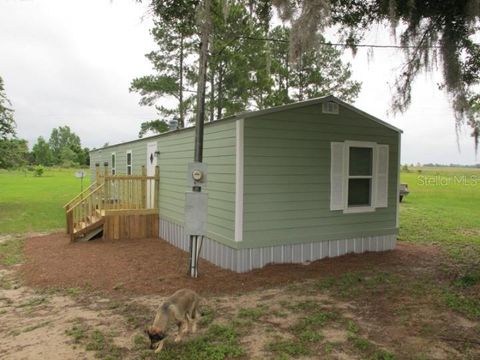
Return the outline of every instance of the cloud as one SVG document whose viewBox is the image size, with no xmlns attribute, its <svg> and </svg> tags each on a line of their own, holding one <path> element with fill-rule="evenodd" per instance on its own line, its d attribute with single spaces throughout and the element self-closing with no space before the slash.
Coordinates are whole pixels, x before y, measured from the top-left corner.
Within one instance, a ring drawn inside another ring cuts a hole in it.
<svg viewBox="0 0 480 360">
<path fill-rule="evenodd" d="M 156 118 L 155 109 L 138 106 L 139 95 L 127 92 L 132 78 L 153 72 L 144 54 L 156 48 L 149 31 L 153 23 L 147 12 L 147 5 L 130 0 L 26 1 L 0 0 L 0 75 L 4 78 L 8 97 L 12 101 L 18 126 L 18 135 L 33 144 L 38 136 L 49 137 L 52 128 L 68 124 L 80 137 L 84 146 L 98 147 L 107 142 L 111 144 L 136 138 L 141 122 Z M 449 100 L 435 85 L 441 80 L 439 73 L 417 79 L 413 91 L 412 105 L 406 113 L 395 117 L 386 113 L 390 103 L 390 87 L 401 60 L 401 55 L 391 50 L 375 50 L 375 57 L 369 62 L 366 50 L 360 48 L 355 58 L 344 56 L 352 62 L 354 78 L 363 82 L 362 92 L 354 105 L 404 130 L 402 149 L 402 162 L 475 163 L 473 141 L 466 132 L 460 134 L 461 153 L 457 148 L 453 114 L 450 109 Z M 365 42 L 391 43 L 388 29 L 380 27 L 366 37 Z"/>
<path fill-rule="evenodd" d="M 14 106 L 19 136 L 27 138 L 32 144 L 39 135 L 47 137 L 54 126 L 69 125 L 80 135 L 84 146 L 101 146 L 105 141 L 114 142 L 135 138 L 141 122 L 155 117 L 155 110 L 138 106 L 138 96 L 128 92 L 130 81 L 135 77 L 151 71 L 151 67 L 144 54 L 155 47 L 149 32 L 152 19 L 140 20 L 146 13 L 146 6 L 132 2 L 89 1 L 14 2 L 10 1 L 0 3 L 0 42 L 4 48 L 0 61 L 0 71 L 5 80 L 7 93 Z"/>
</svg>

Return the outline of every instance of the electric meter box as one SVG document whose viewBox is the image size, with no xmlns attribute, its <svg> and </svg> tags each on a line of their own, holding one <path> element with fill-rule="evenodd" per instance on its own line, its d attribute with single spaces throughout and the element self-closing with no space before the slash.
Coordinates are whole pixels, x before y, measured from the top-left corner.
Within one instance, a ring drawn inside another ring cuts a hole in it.
<svg viewBox="0 0 480 360">
<path fill-rule="evenodd" d="M 207 225 L 208 203 L 208 194 L 205 192 L 195 192 L 185 192 L 185 234 L 188 236 L 193 235 L 197 235 L 206 236 L 207 234 L 206 223 Z"/>
<path fill-rule="evenodd" d="M 192 187 L 195 186 L 206 186 L 207 182 L 207 171 L 208 167 L 207 164 L 199 162 L 188 163 L 187 175 L 187 179 L 188 185 Z"/>
</svg>

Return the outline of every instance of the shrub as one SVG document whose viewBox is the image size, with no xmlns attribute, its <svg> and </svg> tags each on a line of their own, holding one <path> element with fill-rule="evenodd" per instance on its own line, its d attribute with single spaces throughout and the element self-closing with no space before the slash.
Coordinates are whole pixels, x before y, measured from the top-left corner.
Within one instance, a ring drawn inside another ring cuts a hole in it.
<svg viewBox="0 0 480 360">
<path fill-rule="evenodd" d="M 44 173 L 44 167 L 40 165 L 36 166 L 35 165 L 34 172 L 34 176 L 39 177 L 41 177 Z"/>
</svg>

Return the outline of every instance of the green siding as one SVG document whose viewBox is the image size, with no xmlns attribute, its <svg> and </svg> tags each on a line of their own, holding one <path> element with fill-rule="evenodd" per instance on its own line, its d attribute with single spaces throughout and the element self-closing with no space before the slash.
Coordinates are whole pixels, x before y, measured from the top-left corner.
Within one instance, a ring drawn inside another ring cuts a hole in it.
<svg viewBox="0 0 480 360">
<path fill-rule="evenodd" d="M 133 166 L 133 173 L 138 175 L 141 171 L 141 166 L 146 165 L 147 157 L 147 143 L 157 142 L 157 148 L 160 152 L 157 162 L 160 172 L 160 183 L 159 204 L 161 216 L 182 225 L 184 221 L 184 192 L 192 190 L 187 185 L 187 164 L 193 161 L 194 135 L 194 129 L 183 130 L 110 147 L 91 152 L 92 169 L 94 169 L 94 162 L 102 163 L 101 170 L 105 160 L 109 161 L 112 152 L 117 152 L 117 174 L 126 174 L 126 150 L 132 150 Z M 235 121 L 232 120 L 209 124 L 205 127 L 204 142 L 204 160 L 208 165 L 208 185 L 203 189 L 209 193 L 208 226 L 209 238 L 228 244 L 232 243 L 234 238 L 235 200 L 235 141 L 236 132 Z"/>
<path fill-rule="evenodd" d="M 398 159 L 398 133 L 386 127 L 340 106 L 340 115 L 321 114 L 321 104 L 306 107 L 254 117 L 245 120 L 244 138 L 244 227 L 242 247 L 257 247 L 322 240 L 327 240 L 396 233 L 396 198 Z M 346 140 L 369 141 L 389 145 L 389 183 L 388 206 L 369 213 L 345 214 L 341 211 L 330 211 L 330 143 L 335 141 L 342 142 Z"/>
<path fill-rule="evenodd" d="M 399 158 L 399 134 L 393 130 L 346 108 L 340 107 L 340 115 L 321 114 L 321 103 L 294 109 L 246 118 L 244 122 L 244 169 L 243 242 L 234 242 L 235 224 L 236 121 L 232 119 L 209 124 L 205 127 L 204 160 L 208 165 L 208 185 L 205 189 L 209 194 L 208 224 L 209 238 L 235 248 L 247 248 L 328 240 L 355 238 L 396 233 L 397 173 Z M 369 141 L 389 145 L 389 181 L 388 208 L 381 208 L 371 213 L 345 214 L 341 211 L 330 211 L 330 142 L 335 141 L 341 142 L 347 140 Z M 117 152 L 117 174 L 126 174 L 126 150 L 132 150 L 134 173 L 139 173 L 146 160 L 147 143 L 156 141 L 159 152 L 158 164 L 160 168 L 160 215 L 182 226 L 184 219 L 184 193 L 191 189 L 187 186 L 186 173 L 187 164 L 193 160 L 194 128 L 179 131 L 100 149 L 91 153 L 92 171 L 96 162 L 110 161 L 111 153 Z"/>
<path fill-rule="evenodd" d="M 235 163 L 235 121 L 226 121 L 213 124 L 205 128 L 204 151 L 204 160 L 208 165 L 208 183 L 205 189 L 209 194 L 208 224 L 209 238 L 223 242 L 233 241 L 234 235 Z M 184 207 L 184 192 L 190 190 L 187 186 L 186 174 L 187 164 L 193 160 L 194 129 L 161 137 L 158 140 L 158 149 L 160 153 L 159 161 L 161 177 L 160 186 L 160 214 L 178 223 L 183 225 Z"/>
<path fill-rule="evenodd" d="M 127 171 L 126 169 L 127 161 L 127 151 L 132 151 L 132 174 L 141 174 L 141 169 L 142 165 L 146 165 L 146 141 L 139 141 L 125 144 L 121 144 L 97 150 L 90 153 L 90 160 L 93 178 L 95 175 L 95 163 L 100 163 L 100 171 L 104 171 L 103 165 L 106 160 L 108 163 L 110 173 L 111 167 L 111 157 L 112 153 L 116 153 L 116 164 L 115 169 L 117 175 L 125 175 Z"/>
</svg>

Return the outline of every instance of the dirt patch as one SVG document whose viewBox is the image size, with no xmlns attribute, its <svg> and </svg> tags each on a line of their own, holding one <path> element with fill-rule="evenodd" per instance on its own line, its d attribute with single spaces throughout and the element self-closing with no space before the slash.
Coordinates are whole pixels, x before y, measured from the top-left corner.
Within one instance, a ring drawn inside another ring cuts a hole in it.
<svg viewBox="0 0 480 360">
<path fill-rule="evenodd" d="M 335 343 L 339 343 L 346 342 L 348 337 L 348 335 L 347 331 L 338 329 L 328 329 L 323 331 L 324 334 L 327 341 Z"/>
<path fill-rule="evenodd" d="M 40 293 L 24 287 L 4 291 L 0 301 L 0 309 L 3 313 L 0 334 L 0 357 L 11 359 L 50 358 L 51 359 L 91 359 L 102 357 L 102 353 L 85 349 L 85 339 L 80 342 L 75 342 L 75 336 L 80 337 L 79 329 L 84 328 L 100 331 L 104 334 L 111 334 L 113 343 L 119 349 L 121 356 L 113 358 L 137 359 L 145 355 L 147 359 L 154 359 L 153 353 L 148 352 L 146 338 L 139 349 L 135 344 L 138 337 L 145 338 L 142 332 L 142 327 L 150 322 L 155 310 L 164 298 L 156 295 L 150 295 L 134 297 L 126 296 L 119 300 L 83 293 L 74 297 L 66 296 L 62 293 Z M 240 320 L 241 345 L 246 351 L 244 358 L 276 358 L 269 350 L 269 344 L 277 342 L 295 342 L 300 330 L 292 330 L 299 321 L 313 311 L 337 312 L 339 316 L 324 324 L 319 331 L 323 335 L 318 344 L 319 354 L 331 345 L 328 358 L 341 359 L 362 359 L 367 357 L 351 346 L 352 329 L 348 328 L 341 314 L 341 309 L 349 309 L 356 313 L 358 309 L 355 304 L 336 300 L 322 293 L 311 295 L 295 295 L 280 287 L 259 291 L 255 291 L 242 295 L 229 295 L 206 298 L 203 306 L 214 310 L 212 323 L 225 324 Z M 398 331 L 390 329 L 376 319 L 370 319 L 369 324 L 363 325 L 360 318 L 354 316 L 352 320 L 362 325 L 355 332 L 355 336 L 372 336 L 383 346 L 388 345 L 401 348 L 406 346 L 409 354 L 416 354 L 421 349 L 427 349 L 431 359 L 459 359 L 463 356 L 445 343 L 439 342 L 432 343 L 432 339 L 405 333 L 398 337 L 390 338 L 392 334 L 399 335 Z M 132 327 L 129 319 L 132 315 L 132 304 L 145 307 L 150 319 L 142 320 L 142 324 Z M 263 309 L 260 313 L 245 317 L 240 316 L 240 309 L 253 309 Z M 295 358 L 301 359 L 320 358 L 312 354 Z M 199 336 L 206 331 L 208 327 L 204 327 L 194 336 Z M 400 355 L 397 359 L 408 359 L 413 357 Z M 402 344 L 391 344 L 396 338 Z M 120 310 L 123 306 L 128 306 L 125 311 Z M 174 345 L 167 343 L 166 348 Z"/>
<path fill-rule="evenodd" d="M 2 326 L 0 330 L 0 357 L 11 359 L 30 359 L 37 358 L 60 359 L 92 359 L 94 354 L 89 354 L 82 349 L 72 347 L 65 332 L 74 320 L 80 317 L 95 321 L 99 316 L 95 313 L 81 310 L 74 301 L 65 297 L 40 295 L 29 289 L 20 286 L 20 288 L 3 291 L 0 300 L 0 309 L 2 313 Z"/>
<path fill-rule="evenodd" d="M 84 243 L 71 243 L 65 234 L 57 233 L 49 235 L 29 238 L 25 246 L 26 263 L 21 268 L 27 284 L 37 287 L 83 287 L 111 292 L 122 290 L 139 294 L 156 294 L 167 295 L 179 288 L 186 287 L 194 289 L 203 294 L 228 294 L 267 288 L 307 279 L 339 275 L 350 271 L 407 269 L 411 271 L 429 271 L 434 263 L 438 263 L 441 256 L 440 250 L 432 246 L 420 246 L 399 242 L 396 249 L 392 251 L 357 255 L 351 254 L 340 257 L 320 260 L 307 265 L 295 264 L 269 265 L 261 269 L 239 274 L 219 268 L 204 260 L 200 261 L 200 278 L 193 280 L 187 276 L 188 254 L 162 240 L 154 239 L 107 241 L 102 239 Z"/>
<path fill-rule="evenodd" d="M 469 228 L 471 229 L 466 228 L 462 228 L 457 230 L 460 235 L 468 237 L 476 236 L 480 236 L 480 229 L 474 228 Z"/>
</svg>

